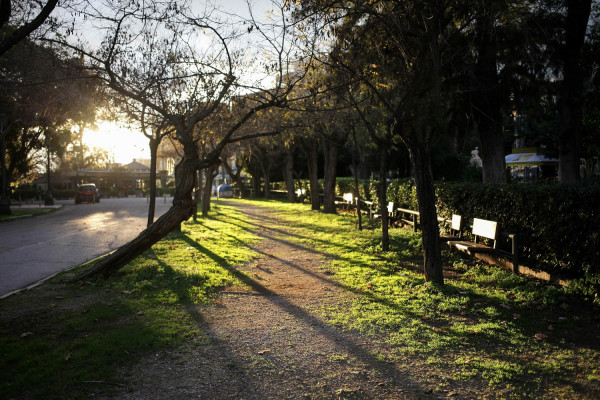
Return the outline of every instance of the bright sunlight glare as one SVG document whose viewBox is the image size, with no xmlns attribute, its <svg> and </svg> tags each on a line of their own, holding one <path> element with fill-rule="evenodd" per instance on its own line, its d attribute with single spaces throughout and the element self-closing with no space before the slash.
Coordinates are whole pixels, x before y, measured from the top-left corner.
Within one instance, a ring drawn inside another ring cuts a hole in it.
<svg viewBox="0 0 600 400">
<path fill-rule="evenodd" d="M 103 121 L 97 124 L 97 129 L 85 131 L 83 137 L 83 143 L 90 147 L 95 147 L 104 149 L 108 151 L 111 159 L 116 163 L 127 164 L 131 163 L 135 159 L 150 159 L 150 154 L 148 140 L 141 132 L 129 129 L 118 125 L 117 123 L 108 121 Z"/>
</svg>

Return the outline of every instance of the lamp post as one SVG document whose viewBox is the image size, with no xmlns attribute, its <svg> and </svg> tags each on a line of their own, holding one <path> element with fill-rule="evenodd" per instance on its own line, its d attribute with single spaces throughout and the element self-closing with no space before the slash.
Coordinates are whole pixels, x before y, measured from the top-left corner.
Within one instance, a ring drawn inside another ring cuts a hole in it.
<svg viewBox="0 0 600 400">
<path fill-rule="evenodd" d="M 8 199 L 7 183 L 6 160 L 5 156 L 6 152 L 6 146 L 4 128 L 4 120 L 3 117 L 0 121 L 0 159 L 2 180 L 1 189 L 0 210 L 0 214 L 11 214 L 9 198 Z"/>
</svg>

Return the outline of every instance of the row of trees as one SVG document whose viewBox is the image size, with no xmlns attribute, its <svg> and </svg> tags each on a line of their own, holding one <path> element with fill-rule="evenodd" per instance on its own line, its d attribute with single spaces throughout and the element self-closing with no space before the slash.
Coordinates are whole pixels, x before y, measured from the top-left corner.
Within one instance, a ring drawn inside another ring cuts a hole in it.
<svg viewBox="0 0 600 400">
<path fill-rule="evenodd" d="M 340 145 L 350 140 L 358 147 L 371 146 L 379 157 L 381 178 L 387 173 L 390 150 L 396 145 L 408 149 L 417 190 L 422 223 L 426 279 L 443 283 L 432 169 L 432 164 L 439 151 L 456 152 L 458 143 L 474 136 L 481 149 L 484 183 L 505 184 L 507 180 L 504 157 L 514 139 L 515 125 L 519 120 L 519 135 L 533 145 L 542 145 L 560 157 L 559 180 L 564 184 L 579 180 L 579 158 L 588 151 L 598 150 L 597 90 L 598 48 L 598 4 L 590 1 L 476 1 L 468 2 L 442 1 L 314 1 L 294 6 L 294 16 L 306 37 L 323 39 L 323 44 L 314 55 L 319 64 L 319 72 L 308 76 L 300 90 L 315 94 L 294 105 L 310 123 L 308 131 L 313 144 L 320 140 L 325 164 L 324 212 L 334 211 L 333 192 L 335 161 Z M 278 142 L 285 150 L 302 144 L 305 133 L 301 126 L 289 132 L 286 140 Z M 387 249 L 386 221 L 384 212 L 382 248 Z M 384 210 L 386 185 L 381 185 L 380 206 Z M 289 183 L 289 165 L 286 161 L 282 174 Z M 261 151 L 256 144 L 250 152 Z M 261 157 L 263 164 L 270 162 Z"/>
<path fill-rule="evenodd" d="M 190 4 L 172 1 L 123 2 L 107 0 L 100 2 L 65 2 L 63 21 L 54 20 L 44 38 L 69 66 L 85 77 L 93 77 L 103 92 L 104 105 L 141 127 L 154 147 L 167 137 L 177 142 L 182 156 L 176 170 L 177 185 L 173 208 L 155 222 L 149 217 L 149 227 L 134 240 L 78 278 L 101 272 L 108 274 L 120 268 L 195 213 L 200 175 L 210 182 L 216 166 L 229 154 L 234 154 L 239 171 L 245 168 L 268 183 L 274 152 L 281 158 L 289 195 L 293 196 L 294 152 L 301 151 L 307 161 L 313 209 L 321 208 L 317 189 L 319 150 L 324 163 L 324 212 L 334 212 L 336 164 L 343 144 L 349 146 L 355 177 L 366 154 L 375 152 L 382 178 L 387 174 L 390 150 L 404 148 L 409 156 L 416 185 L 422 222 L 426 280 L 443 283 L 438 227 L 431 165 L 441 149 L 457 153 L 475 137 L 482 150 L 484 182 L 506 184 L 504 157 L 507 143 L 505 127 L 514 122 L 515 113 L 527 121 L 528 133 L 550 147 L 555 143 L 561 159 L 560 181 L 573 183 L 578 177 L 578 157 L 585 130 L 597 132 L 597 126 L 584 126 L 583 109 L 598 110 L 586 85 L 597 85 L 597 25 L 588 26 L 592 0 L 542 1 L 416 1 L 382 0 L 368 2 L 344 0 L 284 2 L 270 12 L 268 22 L 259 22 L 252 15 L 233 22 L 218 18 L 218 10 L 209 9 L 200 14 Z M 79 24 L 100 29 L 95 46 L 71 39 Z M 381 184 L 380 200 L 384 203 L 386 186 Z M 384 221 L 383 246 L 387 246 Z"/>
</svg>

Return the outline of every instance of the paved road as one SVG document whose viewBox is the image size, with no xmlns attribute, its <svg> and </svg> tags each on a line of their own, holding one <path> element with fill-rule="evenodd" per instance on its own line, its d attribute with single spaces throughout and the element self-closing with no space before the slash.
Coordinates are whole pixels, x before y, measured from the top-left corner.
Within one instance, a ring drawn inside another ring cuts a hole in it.
<svg viewBox="0 0 600 400">
<path fill-rule="evenodd" d="M 120 199 L 102 199 L 100 203 L 74 205 L 72 200 L 57 202 L 65 205 L 61 209 L 46 215 L 29 218 L 24 218 L 0 223 L 0 297 L 19 289 L 26 287 L 70 267 L 84 263 L 115 249 L 138 235 L 146 226 L 148 204 L 146 198 L 124 198 Z M 157 198 L 156 217 L 160 216 L 169 209 L 172 203 L 172 198 Z"/>
</svg>

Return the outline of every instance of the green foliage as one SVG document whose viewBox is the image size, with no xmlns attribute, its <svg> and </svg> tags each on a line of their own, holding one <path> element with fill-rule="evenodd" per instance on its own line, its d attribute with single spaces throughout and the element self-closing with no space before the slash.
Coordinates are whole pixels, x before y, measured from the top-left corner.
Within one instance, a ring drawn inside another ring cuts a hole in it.
<svg viewBox="0 0 600 400">
<path fill-rule="evenodd" d="M 416 187 L 411 179 L 405 178 L 407 179 L 400 179 L 392 180 L 388 183 L 387 192 L 387 201 L 395 203 L 397 207 L 407 208 L 418 211 L 418 203 L 416 195 Z M 372 200 L 377 203 L 379 202 L 379 188 L 380 182 L 375 180 L 371 180 L 369 189 Z"/>
<path fill-rule="evenodd" d="M 438 214 L 447 218 L 453 213 L 460 214 L 467 218 L 468 223 L 475 217 L 499 221 L 500 230 L 518 234 L 520 253 L 526 263 L 534 267 L 540 267 L 550 272 L 560 272 L 573 277 L 582 277 L 586 275 L 598 276 L 600 272 L 600 200 L 600 185 L 592 183 L 570 186 L 555 184 L 515 184 L 504 186 L 476 184 L 440 183 L 437 187 Z"/>
<path fill-rule="evenodd" d="M 561 273 L 574 278 L 600 276 L 600 199 L 600 185 L 593 182 L 572 186 L 556 184 L 514 184 L 503 186 L 474 183 L 453 183 L 437 183 L 436 188 L 438 215 L 449 219 L 453 213 L 462 215 L 469 224 L 474 217 L 498 221 L 502 231 L 518 234 L 520 260 L 531 267 L 538 267 L 548 272 Z M 418 210 L 415 184 L 410 180 L 393 180 L 388 185 L 388 201 L 394 201 L 398 206 Z M 378 181 L 371 181 L 370 192 L 373 202 L 378 200 Z"/>
</svg>

